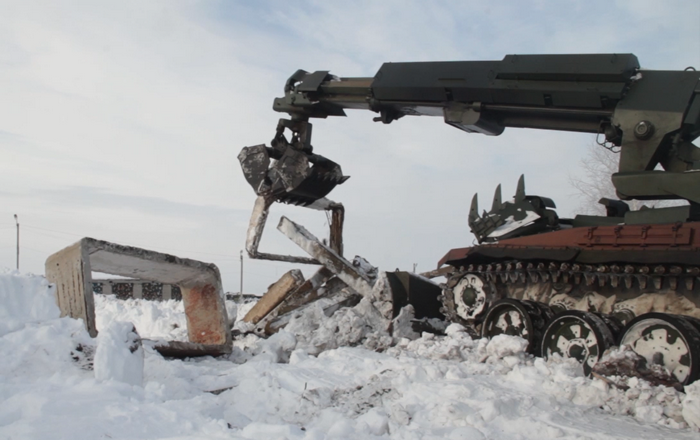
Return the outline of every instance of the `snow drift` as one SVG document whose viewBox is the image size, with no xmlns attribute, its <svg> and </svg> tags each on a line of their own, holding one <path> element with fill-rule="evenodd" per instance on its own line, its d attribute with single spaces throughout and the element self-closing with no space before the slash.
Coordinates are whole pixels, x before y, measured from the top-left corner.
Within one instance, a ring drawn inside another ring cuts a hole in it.
<svg viewBox="0 0 700 440">
<path fill-rule="evenodd" d="M 523 352 L 523 340 L 504 336 L 489 341 L 472 339 L 458 324 L 447 327 L 446 336 L 416 335 L 418 339 L 394 338 L 361 313 L 363 305 L 337 312 L 329 319 L 315 320 L 312 309 L 273 337 L 264 340 L 252 335 L 236 341 L 233 353 L 227 357 L 184 360 L 165 359 L 145 343 L 132 351 L 136 338 L 132 324 L 143 339 L 150 330 L 178 330 L 175 304 L 124 302 L 106 296 L 97 308 L 100 336 L 94 340 L 89 338 L 80 321 L 59 317 L 44 278 L 8 272 L 0 275 L 0 316 L 7 318 L 0 339 L 0 439 L 93 438 L 268 439 L 394 438 L 399 439 L 535 439 L 548 438 L 589 439 L 697 439 L 700 385 L 688 386 L 685 395 L 670 388 L 654 387 L 639 379 L 628 379 L 626 391 L 583 376 L 579 365 L 571 360 L 534 358 Z M 157 317 L 159 329 L 145 326 L 148 316 Z"/>
</svg>

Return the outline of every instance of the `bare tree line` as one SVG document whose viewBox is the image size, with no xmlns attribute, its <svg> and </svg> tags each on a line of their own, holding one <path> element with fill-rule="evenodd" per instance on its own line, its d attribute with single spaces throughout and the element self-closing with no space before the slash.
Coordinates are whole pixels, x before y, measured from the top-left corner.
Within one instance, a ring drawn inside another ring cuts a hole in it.
<svg viewBox="0 0 700 440">
<path fill-rule="evenodd" d="M 610 177 L 618 170 L 619 154 L 596 144 L 590 144 L 586 155 L 581 161 L 582 176 L 570 176 L 570 183 L 577 191 L 577 196 L 581 199 L 577 214 L 598 215 L 605 215 L 605 207 L 597 202 L 602 198 L 618 199 Z M 686 201 L 650 201 L 628 200 L 627 203 L 631 210 L 639 210 L 645 206 L 649 208 L 684 205 Z"/>
</svg>

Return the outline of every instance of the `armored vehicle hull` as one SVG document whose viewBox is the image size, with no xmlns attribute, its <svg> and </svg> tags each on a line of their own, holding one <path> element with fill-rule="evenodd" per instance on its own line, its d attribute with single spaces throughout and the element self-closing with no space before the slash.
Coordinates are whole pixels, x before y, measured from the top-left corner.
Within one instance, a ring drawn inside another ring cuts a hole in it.
<svg viewBox="0 0 700 440">
<path fill-rule="evenodd" d="M 690 383 L 700 377 L 700 221 L 668 224 L 626 225 L 576 227 L 451 250 L 440 260 L 440 264 L 455 267 L 443 290 L 443 311 L 451 321 L 462 323 L 483 336 L 493 336 L 502 333 L 523 336 L 530 342 L 530 352 L 548 357 L 554 353 L 579 359 L 589 371 L 606 349 L 615 344 L 629 345 L 651 365 L 663 366 L 679 383 Z"/>
</svg>

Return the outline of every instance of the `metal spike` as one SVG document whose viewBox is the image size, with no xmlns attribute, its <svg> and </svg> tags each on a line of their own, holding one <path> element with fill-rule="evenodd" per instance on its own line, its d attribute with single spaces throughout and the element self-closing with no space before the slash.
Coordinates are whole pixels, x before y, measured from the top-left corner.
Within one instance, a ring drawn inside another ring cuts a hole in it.
<svg viewBox="0 0 700 440">
<path fill-rule="evenodd" d="M 499 263 L 497 265 L 496 263 L 496 268 L 495 268 L 497 272 L 502 272 L 503 270 L 503 265 Z"/>
<path fill-rule="evenodd" d="M 624 268 L 624 272 L 628 274 L 632 274 L 636 271 L 635 270 L 634 266 L 630 265 L 626 265 Z"/>
<path fill-rule="evenodd" d="M 540 282 L 539 281 L 539 277 L 537 272 L 533 271 L 529 271 L 528 273 L 530 281 L 534 283 Z"/>
<path fill-rule="evenodd" d="M 652 277 L 652 281 L 654 286 L 657 290 L 660 290 L 661 288 L 662 282 L 662 278 L 660 277 Z"/>
<path fill-rule="evenodd" d="M 578 264 L 573 264 L 571 268 L 572 271 L 576 272 L 580 272 L 581 270 L 581 266 Z"/>
<path fill-rule="evenodd" d="M 517 282 L 518 278 L 518 273 L 514 272 L 509 272 L 509 280 L 513 283 Z"/>
<path fill-rule="evenodd" d="M 525 272 L 517 272 L 517 276 L 516 279 L 517 279 L 522 283 L 526 283 L 527 281 L 527 277 Z"/>
<path fill-rule="evenodd" d="M 581 274 L 577 272 L 578 273 L 574 273 L 574 283 L 576 284 L 580 284 L 581 282 Z"/>
<path fill-rule="evenodd" d="M 524 268 L 524 266 L 522 262 L 517 262 L 515 266 L 516 270 L 523 270 Z"/>
<path fill-rule="evenodd" d="M 653 272 L 656 274 L 661 275 L 665 273 L 666 272 L 666 268 L 664 266 L 660 265 L 659 265 L 655 267 Z"/>
<path fill-rule="evenodd" d="M 514 198 L 516 203 L 520 202 L 525 200 L 525 192 L 524 175 L 521 175 L 518 181 L 515 197 Z"/>
<path fill-rule="evenodd" d="M 499 184 L 496 189 L 494 195 L 494 197 L 491 210 L 494 212 L 499 210 L 503 207 L 502 206 L 501 185 Z"/>
<path fill-rule="evenodd" d="M 586 286 L 590 286 L 593 285 L 596 279 L 596 277 L 594 274 L 590 273 L 584 273 L 585 281 Z"/>
<path fill-rule="evenodd" d="M 645 289 L 647 284 L 647 277 L 643 275 L 636 275 L 637 280 L 641 289 Z"/>
<path fill-rule="evenodd" d="M 542 271 L 545 270 L 545 266 L 544 263 L 538 263 L 537 265 L 537 269 L 538 271 Z"/>
<path fill-rule="evenodd" d="M 648 274 L 650 272 L 650 268 L 647 266 L 643 266 L 639 268 L 638 272 L 641 274 Z"/>
<path fill-rule="evenodd" d="M 549 271 L 558 271 L 558 267 L 555 263 L 551 262 L 550 262 L 548 266 Z"/>
<path fill-rule="evenodd" d="M 478 265 L 477 270 L 477 271 L 481 273 L 482 272 L 484 271 L 484 266 L 482 265 Z"/>
<path fill-rule="evenodd" d="M 612 273 L 620 273 L 621 271 L 621 270 L 620 266 L 616 265 L 612 265 L 611 267 L 610 265 L 610 269 Z"/>
<path fill-rule="evenodd" d="M 467 269 L 468 272 L 474 272 L 475 270 L 474 265 L 472 264 L 470 264 Z"/>
<path fill-rule="evenodd" d="M 550 274 L 546 271 L 538 271 L 538 273 L 543 282 L 545 282 L 549 281 Z"/>
<path fill-rule="evenodd" d="M 610 270 L 608 266 L 604 265 L 600 265 L 595 269 L 600 273 L 606 273 L 610 272 Z"/>
<path fill-rule="evenodd" d="M 508 281 L 509 277 L 508 273 L 507 272 L 503 272 L 500 274 L 500 278 L 502 283 L 506 283 Z"/>
<path fill-rule="evenodd" d="M 564 272 L 563 274 L 562 272 L 562 282 L 564 283 L 568 283 L 570 277 L 568 272 Z"/>
<path fill-rule="evenodd" d="M 625 285 L 627 289 L 629 289 L 631 288 L 633 283 L 633 279 L 631 275 L 625 275 L 624 278 Z"/>
<path fill-rule="evenodd" d="M 601 287 L 605 287 L 606 283 L 607 283 L 608 275 L 600 274 L 597 275 L 598 281 L 598 286 Z"/>
<path fill-rule="evenodd" d="M 491 264 L 487 264 L 485 268 L 486 272 L 492 272 L 493 270 L 493 265 Z"/>
<path fill-rule="evenodd" d="M 619 284 L 619 281 L 620 277 L 616 275 L 612 275 L 610 278 L 610 283 L 613 288 L 617 288 Z"/>
<path fill-rule="evenodd" d="M 511 272 L 513 270 L 514 266 L 512 263 L 507 263 L 506 266 L 506 271 Z"/>
<path fill-rule="evenodd" d="M 475 194 L 472 199 L 471 205 L 469 213 L 469 217 L 468 217 L 470 225 L 476 221 L 480 220 L 480 217 L 478 211 L 478 194 Z"/>
</svg>

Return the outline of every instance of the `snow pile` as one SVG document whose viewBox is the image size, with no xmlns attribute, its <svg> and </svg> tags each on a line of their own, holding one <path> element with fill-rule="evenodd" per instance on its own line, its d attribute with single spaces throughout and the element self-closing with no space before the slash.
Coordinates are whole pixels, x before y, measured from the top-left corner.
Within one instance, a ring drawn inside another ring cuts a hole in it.
<svg viewBox="0 0 700 440">
<path fill-rule="evenodd" d="M 0 336 L 17 330 L 29 323 L 36 323 L 58 318 L 60 313 L 55 301 L 54 288 L 42 277 L 22 275 L 15 271 L 5 271 L 0 273 L 0 322 Z"/>
<path fill-rule="evenodd" d="M 685 387 L 685 392 L 686 394 L 682 401 L 683 408 L 682 409 L 682 414 L 688 424 L 697 430 L 700 430 L 700 381 L 696 381 L 695 383 Z"/>
<path fill-rule="evenodd" d="M 300 313 L 292 317 L 285 330 L 294 335 L 298 340 L 299 348 L 303 348 L 310 354 L 316 355 L 323 351 L 340 347 L 362 345 L 371 349 L 382 349 L 391 345 L 392 339 L 388 332 L 388 322 L 367 298 L 363 298 L 357 306 L 350 308 L 341 308 L 330 317 L 326 316 L 321 303 L 314 304 Z"/>
<path fill-rule="evenodd" d="M 697 439 L 700 385 L 688 386 L 686 396 L 670 388 L 654 387 L 639 379 L 630 380 L 628 391 L 582 376 L 581 367 L 573 360 L 535 358 L 525 353 L 523 340 L 505 336 L 488 340 L 473 340 L 458 324 L 447 327 L 445 337 L 425 333 L 416 339 L 395 338 L 371 317 L 361 317 L 364 305 L 337 311 L 330 319 L 317 310 L 292 326 L 265 340 L 251 334 L 235 342 L 234 353 L 224 358 L 166 359 L 149 347 L 138 348 L 131 323 L 146 319 L 140 303 L 126 301 L 123 309 L 113 305 L 99 307 L 98 317 L 104 324 L 96 341 L 89 338 L 80 321 L 67 318 L 28 319 L 16 329 L 0 336 L 0 439 L 94 438 L 131 439 L 173 438 L 182 439 L 380 439 L 530 439 L 553 438 L 582 439 Z M 177 322 L 171 304 L 154 302 L 152 311 L 165 328 Z M 8 295 L 35 295 L 44 281 L 36 277 Z M 363 346 L 378 345 L 382 353 Z M 314 334 L 294 334 L 294 328 Z M 89 362 L 91 349 L 95 350 L 94 363 Z M 142 370 L 142 387 L 135 379 Z"/>
<path fill-rule="evenodd" d="M 95 378 L 99 380 L 117 380 L 131 385 L 142 386 L 143 382 L 144 354 L 140 339 L 133 324 L 126 322 L 112 321 L 111 325 L 100 332 L 97 339 L 97 347 L 94 358 L 94 370 Z"/>
<path fill-rule="evenodd" d="M 110 327 L 113 322 L 128 322 L 132 323 L 141 337 L 155 340 L 188 341 L 186 318 L 182 301 L 170 300 L 160 302 L 137 299 L 118 300 L 114 295 L 95 294 L 94 296 L 96 319 L 96 325 L 99 333 Z"/>
</svg>

